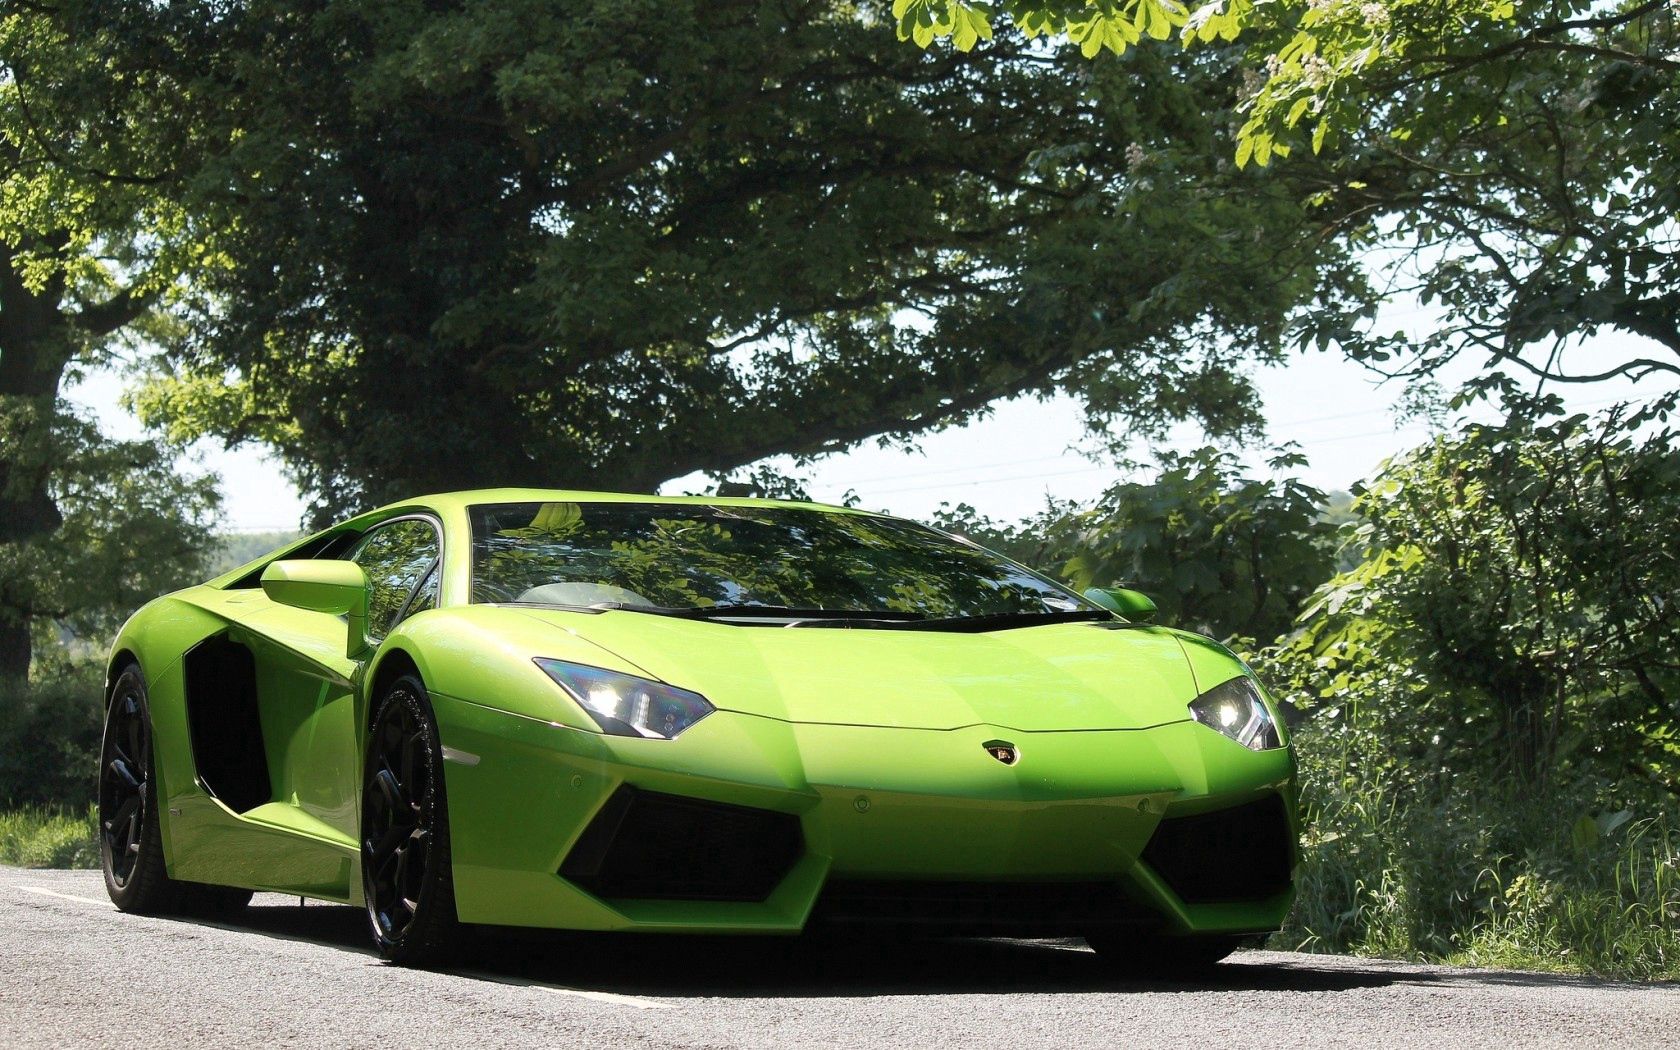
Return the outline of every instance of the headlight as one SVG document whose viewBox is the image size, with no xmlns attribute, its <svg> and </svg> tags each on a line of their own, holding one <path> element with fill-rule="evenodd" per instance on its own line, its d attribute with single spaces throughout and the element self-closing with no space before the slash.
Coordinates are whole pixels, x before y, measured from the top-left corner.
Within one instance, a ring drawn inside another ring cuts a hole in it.
<svg viewBox="0 0 1680 1050">
<path fill-rule="evenodd" d="M 1281 747 L 1279 730 L 1254 681 L 1245 675 L 1230 680 L 1205 692 L 1190 703 L 1189 710 L 1192 718 L 1250 749 L 1257 751 Z"/>
<path fill-rule="evenodd" d="M 696 693 L 670 686 L 660 682 L 589 666 L 552 659 L 536 658 L 535 662 L 588 713 L 605 732 L 616 735 L 672 739 L 716 709 L 706 698 Z"/>
</svg>

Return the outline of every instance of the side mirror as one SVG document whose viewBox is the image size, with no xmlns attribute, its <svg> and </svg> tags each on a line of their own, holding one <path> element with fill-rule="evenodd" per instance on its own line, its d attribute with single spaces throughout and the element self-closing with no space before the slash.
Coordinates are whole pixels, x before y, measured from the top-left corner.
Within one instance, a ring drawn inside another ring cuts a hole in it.
<svg viewBox="0 0 1680 1050">
<path fill-rule="evenodd" d="M 368 580 L 361 566 L 348 560 L 282 560 L 270 563 L 261 574 L 261 585 L 268 597 L 277 603 L 306 610 L 345 616 L 348 622 L 346 657 L 355 657 L 368 648 Z"/>
<path fill-rule="evenodd" d="M 1093 588 L 1084 591 L 1084 597 L 1099 605 L 1132 621 L 1147 622 L 1153 620 L 1157 613 L 1157 606 L 1153 600 L 1139 591 L 1123 588 Z"/>
</svg>

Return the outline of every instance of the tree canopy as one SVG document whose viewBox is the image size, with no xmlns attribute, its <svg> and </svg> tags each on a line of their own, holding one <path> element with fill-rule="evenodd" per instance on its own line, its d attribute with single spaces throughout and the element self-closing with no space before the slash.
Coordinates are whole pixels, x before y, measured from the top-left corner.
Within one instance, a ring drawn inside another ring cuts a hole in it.
<svg viewBox="0 0 1680 1050">
<path fill-rule="evenodd" d="M 58 17 L 122 69 L 166 80 L 177 118 L 218 149 L 180 193 L 209 234 L 197 301 L 168 367 L 140 404 L 176 435 L 270 442 L 315 500 L 317 517 L 412 492 L 500 481 L 643 489 L 696 470 L 722 474 L 776 453 L 815 456 L 875 438 L 903 439 L 969 418 L 1003 397 L 1077 391 L 1095 421 L 1154 435 L 1188 417 L 1225 436 L 1258 423 L 1245 366 L 1280 354 L 1282 331 L 1316 293 L 1312 264 L 1324 247 L 1292 235 L 1305 222 L 1297 195 L 1234 170 L 1231 112 L 1242 82 L 1231 53 L 1147 53 L 1095 68 L 1017 43 L 936 56 L 896 44 L 885 4 L 732 2 L 552 5 L 528 0 L 418 6 L 390 1 L 255 3 L 69 4 Z"/>
<path fill-rule="evenodd" d="M 1665 0 L 1512 3 L 1508 0 L 1220 0 L 1187 6 L 1172 0 L 1061 0 L 989 3 L 966 0 L 898 0 L 899 33 L 926 47 L 945 37 L 959 50 L 991 37 L 995 21 L 1019 30 L 997 38 L 1064 36 L 1089 56 L 1175 35 L 1190 49 L 1236 40 L 1246 59 L 1235 160 L 1264 166 L 1281 157 L 1328 234 L 1366 256 L 1384 298 L 1417 301 L 1440 320 L 1399 334 L 1375 321 L 1376 303 L 1318 313 L 1294 334 L 1298 342 L 1339 349 L 1392 375 L 1430 375 L 1461 355 L 1486 364 L 1474 387 L 1509 386 L 1513 379 L 1582 383 L 1620 377 L 1670 384 L 1680 375 L 1680 260 L 1674 217 L 1680 209 L 1680 54 L 1679 11 Z M 1604 332 L 1621 337 L 1584 352 L 1581 340 Z"/>
<path fill-rule="evenodd" d="M 141 321 L 168 293 L 194 248 L 185 213 L 157 191 L 172 176 L 168 159 L 187 155 L 150 76 L 118 77 L 102 53 L 53 20 L 11 5 L 0 11 L 0 678 L 20 678 L 28 672 L 38 617 L 71 627 L 126 610 L 197 562 L 192 541 L 213 497 L 198 482 L 181 476 L 157 449 L 143 442 L 111 442 L 67 407 L 59 397 L 64 379 L 106 356 L 119 333 Z"/>
</svg>

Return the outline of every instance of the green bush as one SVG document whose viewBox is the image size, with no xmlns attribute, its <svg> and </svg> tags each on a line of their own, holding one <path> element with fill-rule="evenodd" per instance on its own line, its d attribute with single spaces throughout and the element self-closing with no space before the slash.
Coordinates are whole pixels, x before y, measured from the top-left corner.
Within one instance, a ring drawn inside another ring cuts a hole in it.
<svg viewBox="0 0 1680 1050">
<path fill-rule="evenodd" d="M 102 730 L 102 688 L 98 672 L 84 668 L 32 683 L 0 682 L 0 812 L 29 806 L 64 806 L 78 811 L 93 800 Z"/>
<path fill-rule="evenodd" d="M 1432 779 L 1397 781 L 1374 764 L 1358 763 L 1310 728 L 1297 739 L 1303 758 L 1303 806 L 1308 819 L 1295 913 L 1273 944 L 1288 949 L 1435 960 L 1474 965 L 1572 971 L 1643 979 L 1680 978 L 1680 827 L 1672 801 L 1637 785 L 1584 780 L 1527 791 L 1444 773 Z"/>
<path fill-rule="evenodd" d="M 71 868 L 96 868 L 100 866 L 95 808 L 90 806 L 79 816 L 67 809 L 31 808 L 0 814 L 0 862 L 31 867 Z"/>
</svg>

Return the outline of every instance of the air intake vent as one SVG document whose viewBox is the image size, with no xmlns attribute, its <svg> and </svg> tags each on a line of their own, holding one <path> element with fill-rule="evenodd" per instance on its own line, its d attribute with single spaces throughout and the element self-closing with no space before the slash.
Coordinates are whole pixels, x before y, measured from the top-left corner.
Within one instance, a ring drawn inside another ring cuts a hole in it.
<svg viewBox="0 0 1680 1050">
<path fill-rule="evenodd" d="M 1185 903 L 1243 902 L 1269 899 L 1289 887 L 1293 855 L 1292 834 L 1281 797 L 1274 794 L 1255 802 L 1209 813 L 1163 819 L 1141 857 Z"/>
<path fill-rule="evenodd" d="M 791 814 L 644 791 L 624 784 L 607 801 L 563 862 L 558 874 L 602 898 L 761 901 L 768 897 L 802 854 L 804 846 L 799 819 Z"/>
<path fill-rule="evenodd" d="M 809 925 L 858 925 L 907 928 L 950 934 L 1043 937 L 1081 934 L 1100 927 L 1154 925 L 1159 917 L 1131 900 L 1120 886 L 1111 882 L 982 882 L 836 879 L 829 881 L 810 916 Z"/>
</svg>

